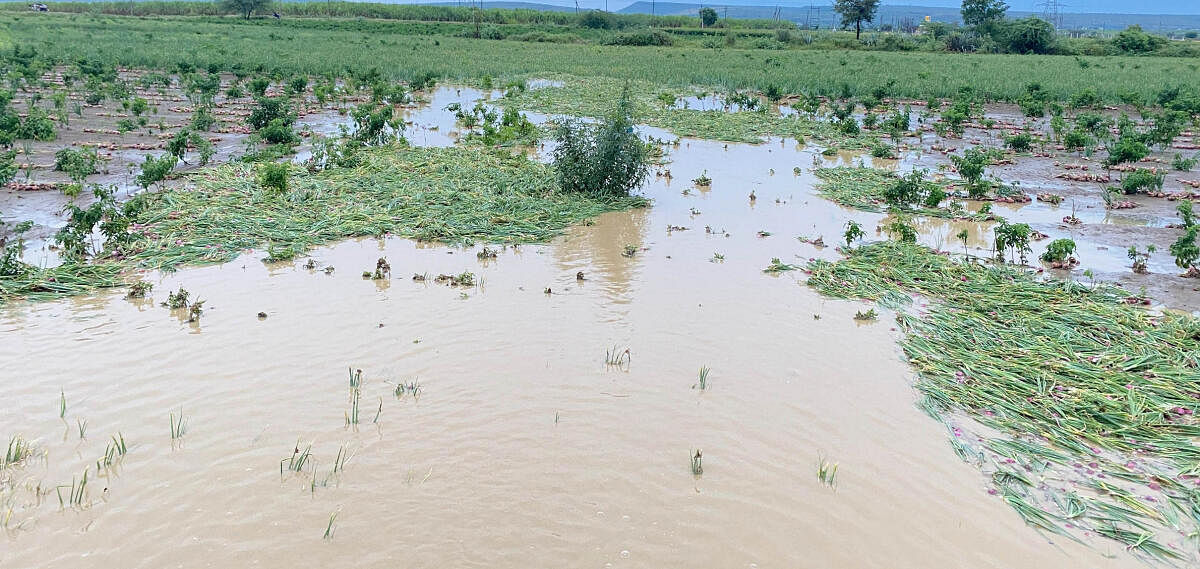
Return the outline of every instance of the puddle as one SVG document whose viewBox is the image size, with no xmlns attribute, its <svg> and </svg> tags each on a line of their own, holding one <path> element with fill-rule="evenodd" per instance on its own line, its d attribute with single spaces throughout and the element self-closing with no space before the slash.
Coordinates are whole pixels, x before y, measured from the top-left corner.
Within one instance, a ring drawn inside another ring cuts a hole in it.
<svg viewBox="0 0 1200 569">
<path fill-rule="evenodd" d="M 89 508 L 59 510 L 52 491 L 37 508 L 17 500 L 14 520 L 0 563 L 11 567 L 146 566 L 331 566 L 352 558 L 359 566 L 390 567 L 398 558 L 413 566 L 838 567 L 1141 567 L 1114 542 L 1047 541 L 993 495 L 976 469 L 950 453 L 945 430 L 918 410 L 889 314 L 866 326 L 852 320 L 861 303 L 827 300 L 804 286 L 800 270 L 771 278 L 761 272 L 774 256 L 795 264 L 812 257 L 834 258 L 847 219 L 856 219 L 871 236 L 885 216 L 840 208 L 815 194 L 814 164 L 912 168 L 918 157 L 889 162 L 847 153 L 828 158 L 787 138 L 749 145 L 683 139 L 644 190 L 654 208 L 606 214 L 546 245 L 507 248 L 491 261 L 477 258 L 477 249 L 378 239 L 353 240 L 311 251 L 316 270 L 302 268 L 303 261 L 266 266 L 259 251 L 225 264 L 151 275 L 153 301 L 131 302 L 118 291 L 0 310 L 0 366 L 10 378 L 0 434 L 22 433 L 48 452 L 21 475 L 46 489 L 66 482 L 96 461 L 111 436 L 121 432 L 130 450 L 113 472 L 89 485 Z M 1076 237 L 1083 266 L 1107 275 L 1127 272 L 1123 248 L 1105 244 L 1155 229 L 1116 221 L 1059 229 L 1052 220 L 1064 210 L 1035 203 L 994 209 L 1056 237 Z M 427 106 L 405 110 L 406 135 L 414 145 L 453 145 L 457 130 L 446 104 L 472 104 L 487 92 L 441 87 Z M 972 255 L 990 248 L 990 224 L 917 219 L 922 242 L 952 251 L 963 247 L 954 236 L 965 227 Z M 207 302 L 200 323 L 185 323 L 155 303 L 182 285 Z M 298 442 L 312 446 L 317 477 L 279 473 Z M 348 368 L 364 369 L 361 424 L 348 427 Z M 477 287 L 456 287 L 411 280 L 411 274 L 476 273 Z M 839 463 L 837 491 L 815 480 L 821 457 Z M 393 266 L 390 282 L 360 278 L 381 256 Z M 167 417 L 183 412 L 189 432 L 173 444 Z M 606 349 L 631 350 L 628 366 L 605 366 Z M 397 382 L 420 383 L 420 396 L 395 397 Z M 702 448 L 704 474 L 694 478 L 687 459 Z M 330 473 L 341 448 L 353 452 L 344 470 Z M 711 367 L 708 390 L 694 389 L 701 366 Z M 798 237 L 823 237 L 828 248 L 802 243 Z M 1165 272 L 1163 253 L 1151 259 L 1151 270 Z M 708 188 L 690 182 L 703 173 L 713 180 Z M 66 419 L 59 419 L 59 392 L 67 401 Z M 76 422 L 86 420 L 88 436 L 80 441 Z M 332 540 L 321 539 L 335 511 Z M 674 140 L 659 128 L 641 132 Z"/>
</svg>

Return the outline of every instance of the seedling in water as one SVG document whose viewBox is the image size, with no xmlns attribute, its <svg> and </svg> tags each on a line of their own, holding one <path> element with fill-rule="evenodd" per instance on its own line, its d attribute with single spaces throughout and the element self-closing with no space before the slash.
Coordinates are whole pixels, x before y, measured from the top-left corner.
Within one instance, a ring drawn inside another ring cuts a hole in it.
<svg viewBox="0 0 1200 569">
<path fill-rule="evenodd" d="M 127 294 L 127 298 L 144 298 L 152 290 L 153 286 L 151 283 L 143 281 L 139 281 L 132 284 L 128 293 Z"/>
<path fill-rule="evenodd" d="M 691 471 L 694 476 L 700 476 L 703 474 L 702 457 L 702 451 L 697 448 L 691 458 Z"/>
<path fill-rule="evenodd" d="M 631 353 L 629 347 L 622 350 L 615 346 L 613 348 L 606 350 L 605 363 L 610 366 L 619 366 L 624 364 L 628 364 L 631 360 Z"/>
<path fill-rule="evenodd" d="M 362 370 L 350 368 L 349 373 L 349 385 L 351 389 L 357 389 L 361 387 L 362 383 Z"/>
<path fill-rule="evenodd" d="M 60 503 L 60 507 L 64 507 L 68 504 L 73 507 L 82 507 L 84 500 L 84 496 L 88 480 L 88 469 L 85 468 L 81 480 L 77 480 L 74 476 L 70 486 L 60 485 L 56 487 L 56 493 Z M 69 489 L 68 499 L 64 501 L 61 490 L 65 488 Z"/>
<path fill-rule="evenodd" d="M 836 478 L 839 464 L 830 462 L 822 456 L 818 464 L 817 478 L 822 483 L 832 488 L 836 488 Z"/>
<path fill-rule="evenodd" d="M 0 470 L 17 464 L 32 456 L 34 452 L 34 448 L 32 444 L 24 439 L 21 435 L 14 435 L 10 439 L 7 449 L 2 461 L 0 461 Z"/>
<path fill-rule="evenodd" d="M 336 510 L 330 514 L 325 532 L 324 531 L 323 539 L 328 540 L 332 539 L 334 532 L 334 524 L 340 510 Z"/>
<path fill-rule="evenodd" d="M 286 459 L 281 460 L 281 464 L 280 469 L 282 478 L 284 471 L 298 472 L 302 472 L 306 463 L 311 459 L 311 442 L 302 452 L 299 448 L 299 439 L 294 449 L 293 455 Z"/>
<path fill-rule="evenodd" d="M 346 426 L 359 423 L 359 402 L 361 393 L 359 389 L 353 388 L 351 395 L 351 408 L 345 415 Z"/>
<path fill-rule="evenodd" d="M 160 304 L 172 310 L 186 308 L 189 306 L 189 299 L 190 293 L 181 287 L 178 291 L 170 292 L 166 301 Z"/>
<path fill-rule="evenodd" d="M 775 274 L 798 269 L 798 266 L 784 263 L 778 258 L 772 258 L 770 265 L 763 271 L 767 273 Z"/>
<path fill-rule="evenodd" d="M 101 459 L 97 460 L 97 472 L 104 468 L 110 467 L 118 460 L 126 454 L 127 450 L 126 444 L 121 433 L 112 436 L 112 441 L 106 447 L 105 453 Z"/>
<path fill-rule="evenodd" d="M 861 321 L 865 321 L 876 320 L 878 316 L 877 312 L 872 308 L 865 311 L 857 311 L 854 317 L 855 320 Z"/>
<path fill-rule="evenodd" d="M 632 257 L 636 254 L 638 249 L 635 245 L 625 245 L 621 254 L 626 257 Z"/>
<path fill-rule="evenodd" d="M 65 392 L 60 389 L 60 419 L 65 418 L 66 409 Z"/>
<path fill-rule="evenodd" d="M 699 371 L 699 381 L 698 386 L 701 391 L 706 390 L 707 386 L 707 379 L 709 374 L 711 370 L 706 366 L 702 366 Z"/>
<path fill-rule="evenodd" d="M 866 235 L 859 223 L 853 220 L 849 220 L 846 225 L 846 229 L 843 235 L 848 247 L 855 241 L 862 239 Z"/>
<path fill-rule="evenodd" d="M 177 418 L 174 412 L 170 413 L 170 431 L 172 440 L 177 440 L 183 437 L 187 431 L 187 423 L 181 409 Z"/>
<path fill-rule="evenodd" d="M 707 176 L 707 171 L 705 170 L 698 178 L 693 179 L 693 183 L 698 187 L 707 187 L 711 186 L 712 182 L 711 178 Z"/>
<path fill-rule="evenodd" d="M 87 420 L 82 420 L 77 419 L 77 429 L 81 440 L 86 438 L 86 432 L 88 423 Z"/>
</svg>

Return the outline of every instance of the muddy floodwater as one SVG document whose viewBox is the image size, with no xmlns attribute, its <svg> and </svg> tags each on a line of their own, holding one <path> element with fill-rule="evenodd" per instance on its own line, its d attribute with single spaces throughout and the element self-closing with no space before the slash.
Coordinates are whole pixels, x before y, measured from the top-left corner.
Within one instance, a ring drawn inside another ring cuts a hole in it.
<svg viewBox="0 0 1200 569">
<path fill-rule="evenodd" d="M 8 531 L 0 540 L 0 567 L 686 567 L 1036 567 L 1143 567 L 1116 542 L 1093 538 L 1085 544 L 1038 533 L 988 490 L 987 478 L 951 451 L 945 427 L 920 412 L 890 314 L 865 325 L 852 319 L 861 303 L 825 299 L 803 285 L 803 273 L 763 274 L 773 256 L 792 263 L 837 253 L 797 240 L 821 236 L 832 246 L 848 218 L 872 228 L 883 216 L 845 210 L 815 195 L 812 167 L 860 157 L 827 158 L 788 139 L 746 146 L 683 139 L 644 190 L 654 207 L 604 215 L 547 244 L 502 248 L 495 259 L 479 259 L 480 248 L 422 244 L 398 238 L 354 240 L 316 249 L 293 263 L 265 265 L 258 250 L 231 263 L 150 275 L 153 300 L 128 301 L 120 290 L 40 304 L 17 304 L 0 310 L 0 359 L 5 391 L 0 433 L 21 433 L 46 452 L 22 470 Z M 118 432 L 129 445 L 124 459 L 88 483 L 83 507 L 60 507 L 55 489 L 92 466 Z M 451 143 L 453 127 L 437 100 L 408 127 L 413 143 Z M 203 320 L 192 324 L 157 304 L 181 285 L 206 302 Z M 1118 272 L 1124 251 L 1090 247 L 1083 266 Z M 951 248 L 959 225 L 931 220 L 921 239 Z M 362 369 L 360 423 L 348 426 L 350 369 Z M 475 272 L 476 285 L 457 288 L 411 277 Z M 821 483 L 816 475 L 821 460 L 839 464 L 835 488 Z M 393 267 L 391 280 L 362 279 L 381 256 Z M 310 462 L 298 473 L 280 468 L 311 445 Z M 989 226 L 980 223 L 969 246 L 984 248 Z M 704 473 L 694 476 L 688 459 L 701 449 Z M 703 191 L 689 181 L 705 171 L 714 183 Z M 187 431 L 174 441 L 170 432 L 181 415 Z M 606 365 L 606 353 L 627 351 L 619 365 Z M 711 368 L 704 390 L 697 384 L 701 367 Z M 445 89 L 434 97 L 461 97 Z"/>
</svg>

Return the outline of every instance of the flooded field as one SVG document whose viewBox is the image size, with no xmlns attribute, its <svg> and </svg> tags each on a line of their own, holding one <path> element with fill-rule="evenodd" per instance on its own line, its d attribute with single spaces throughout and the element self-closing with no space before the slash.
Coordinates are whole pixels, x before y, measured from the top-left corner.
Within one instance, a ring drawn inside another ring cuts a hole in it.
<svg viewBox="0 0 1200 569">
<path fill-rule="evenodd" d="M 0 430 L 35 441 L 40 455 L 10 478 L 12 491 L 0 499 L 7 532 L 0 545 L 0 567 L 206 567 L 384 566 L 521 567 L 1143 567 L 1121 544 L 1088 534 L 1078 542 L 1025 525 L 977 468 L 950 452 L 946 428 L 920 411 L 893 319 L 855 320 L 864 303 L 828 299 L 805 285 L 802 271 L 764 274 L 773 258 L 799 265 L 812 258 L 834 259 L 848 219 L 860 221 L 872 240 L 886 215 L 844 208 L 820 196 L 815 169 L 858 164 L 903 171 L 945 165 L 931 138 L 891 161 L 776 137 L 757 145 L 685 138 L 671 145 L 643 192 L 653 207 L 604 214 L 543 245 L 455 247 L 392 237 L 350 240 L 317 248 L 290 262 L 264 264 L 265 250 L 248 251 L 234 262 L 145 275 L 154 286 L 149 299 L 128 299 L 123 289 L 43 303 L 15 303 L 0 310 L 0 367 L 10 379 Z M 1054 158 L 1031 158 L 993 171 L 1033 193 L 1047 187 L 1076 202 L 995 204 L 993 210 L 1055 238 L 1071 236 L 1079 245 L 1080 266 L 1057 277 L 1119 281 L 1172 309 L 1197 310 L 1196 279 L 1182 279 L 1166 254 L 1150 257 L 1148 275 L 1132 274 L 1125 248 L 1154 243 L 1164 252 L 1175 236 L 1173 202 L 1140 196 L 1143 208 L 1111 211 L 1085 185 L 1056 181 Z M 444 86 L 428 94 L 429 104 L 405 110 L 406 136 L 413 145 L 446 146 L 459 139 L 451 104 L 472 105 L 484 92 Z M 945 250 L 990 256 L 993 222 L 918 218 L 919 242 Z M 182 286 L 205 303 L 198 322 L 158 304 Z M 473 273 L 471 285 L 439 284 L 433 275 Z M 325 111 L 308 119 L 331 133 L 339 115 Z M 96 465 L 117 440 L 128 447 L 113 464 Z M 391 278 L 362 278 L 383 258 Z M 85 470 L 90 471 L 78 505 L 69 504 Z M 34 199 L 18 216 L 53 210 Z M 672 141 L 671 132 L 646 127 L 643 134 Z M 1082 225 L 1061 222 L 1072 210 Z M 6 191 L 5 201 L 29 195 Z"/>
</svg>

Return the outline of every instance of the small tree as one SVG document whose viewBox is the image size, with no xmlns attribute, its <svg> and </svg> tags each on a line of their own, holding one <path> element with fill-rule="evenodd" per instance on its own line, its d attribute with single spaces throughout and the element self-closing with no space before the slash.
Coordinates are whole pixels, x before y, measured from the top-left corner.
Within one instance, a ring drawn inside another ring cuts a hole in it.
<svg viewBox="0 0 1200 569">
<path fill-rule="evenodd" d="M 558 144 L 553 153 L 553 164 L 563 190 L 582 193 L 599 198 L 626 196 L 641 185 L 649 172 L 647 148 L 634 131 L 628 85 L 622 92 L 614 111 L 599 125 L 591 126 L 575 120 L 567 120 L 559 126 L 555 135 Z"/>
<path fill-rule="evenodd" d="M 264 10 L 272 4 L 271 0 L 222 0 L 222 5 L 225 10 L 245 15 L 244 18 L 249 19 L 251 14 L 256 11 Z"/>
<path fill-rule="evenodd" d="M 1196 239 L 1200 226 L 1193 226 L 1188 229 L 1185 234 L 1169 247 L 1169 251 L 1175 258 L 1175 262 L 1178 267 L 1190 270 L 1200 258 L 1200 249 L 1197 245 Z"/>
<path fill-rule="evenodd" d="M 290 166 L 286 163 L 266 163 L 262 165 L 258 174 L 258 183 L 263 189 L 272 190 L 278 193 L 286 193 L 287 191 L 290 174 Z"/>
<path fill-rule="evenodd" d="M 856 39 L 860 39 L 862 24 L 864 21 L 869 23 L 873 20 L 878 9 L 880 0 L 835 0 L 834 10 L 841 15 L 841 24 L 844 29 L 854 24 L 856 33 Z"/>
<path fill-rule="evenodd" d="M 990 35 L 1005 18 L 1008 5 L 1001 0 L 963 0 L 961 7 L 961 14 L 964 25 L 974 28 L 982 34 Z"/>
<path fill-rule="evenodd" d="M 699 10 L 699 15 L 702 27 L 711 27 L 716 24 L 718 17 L 717 11 L 709 7 L 704 7 Z"/>
</svg>

